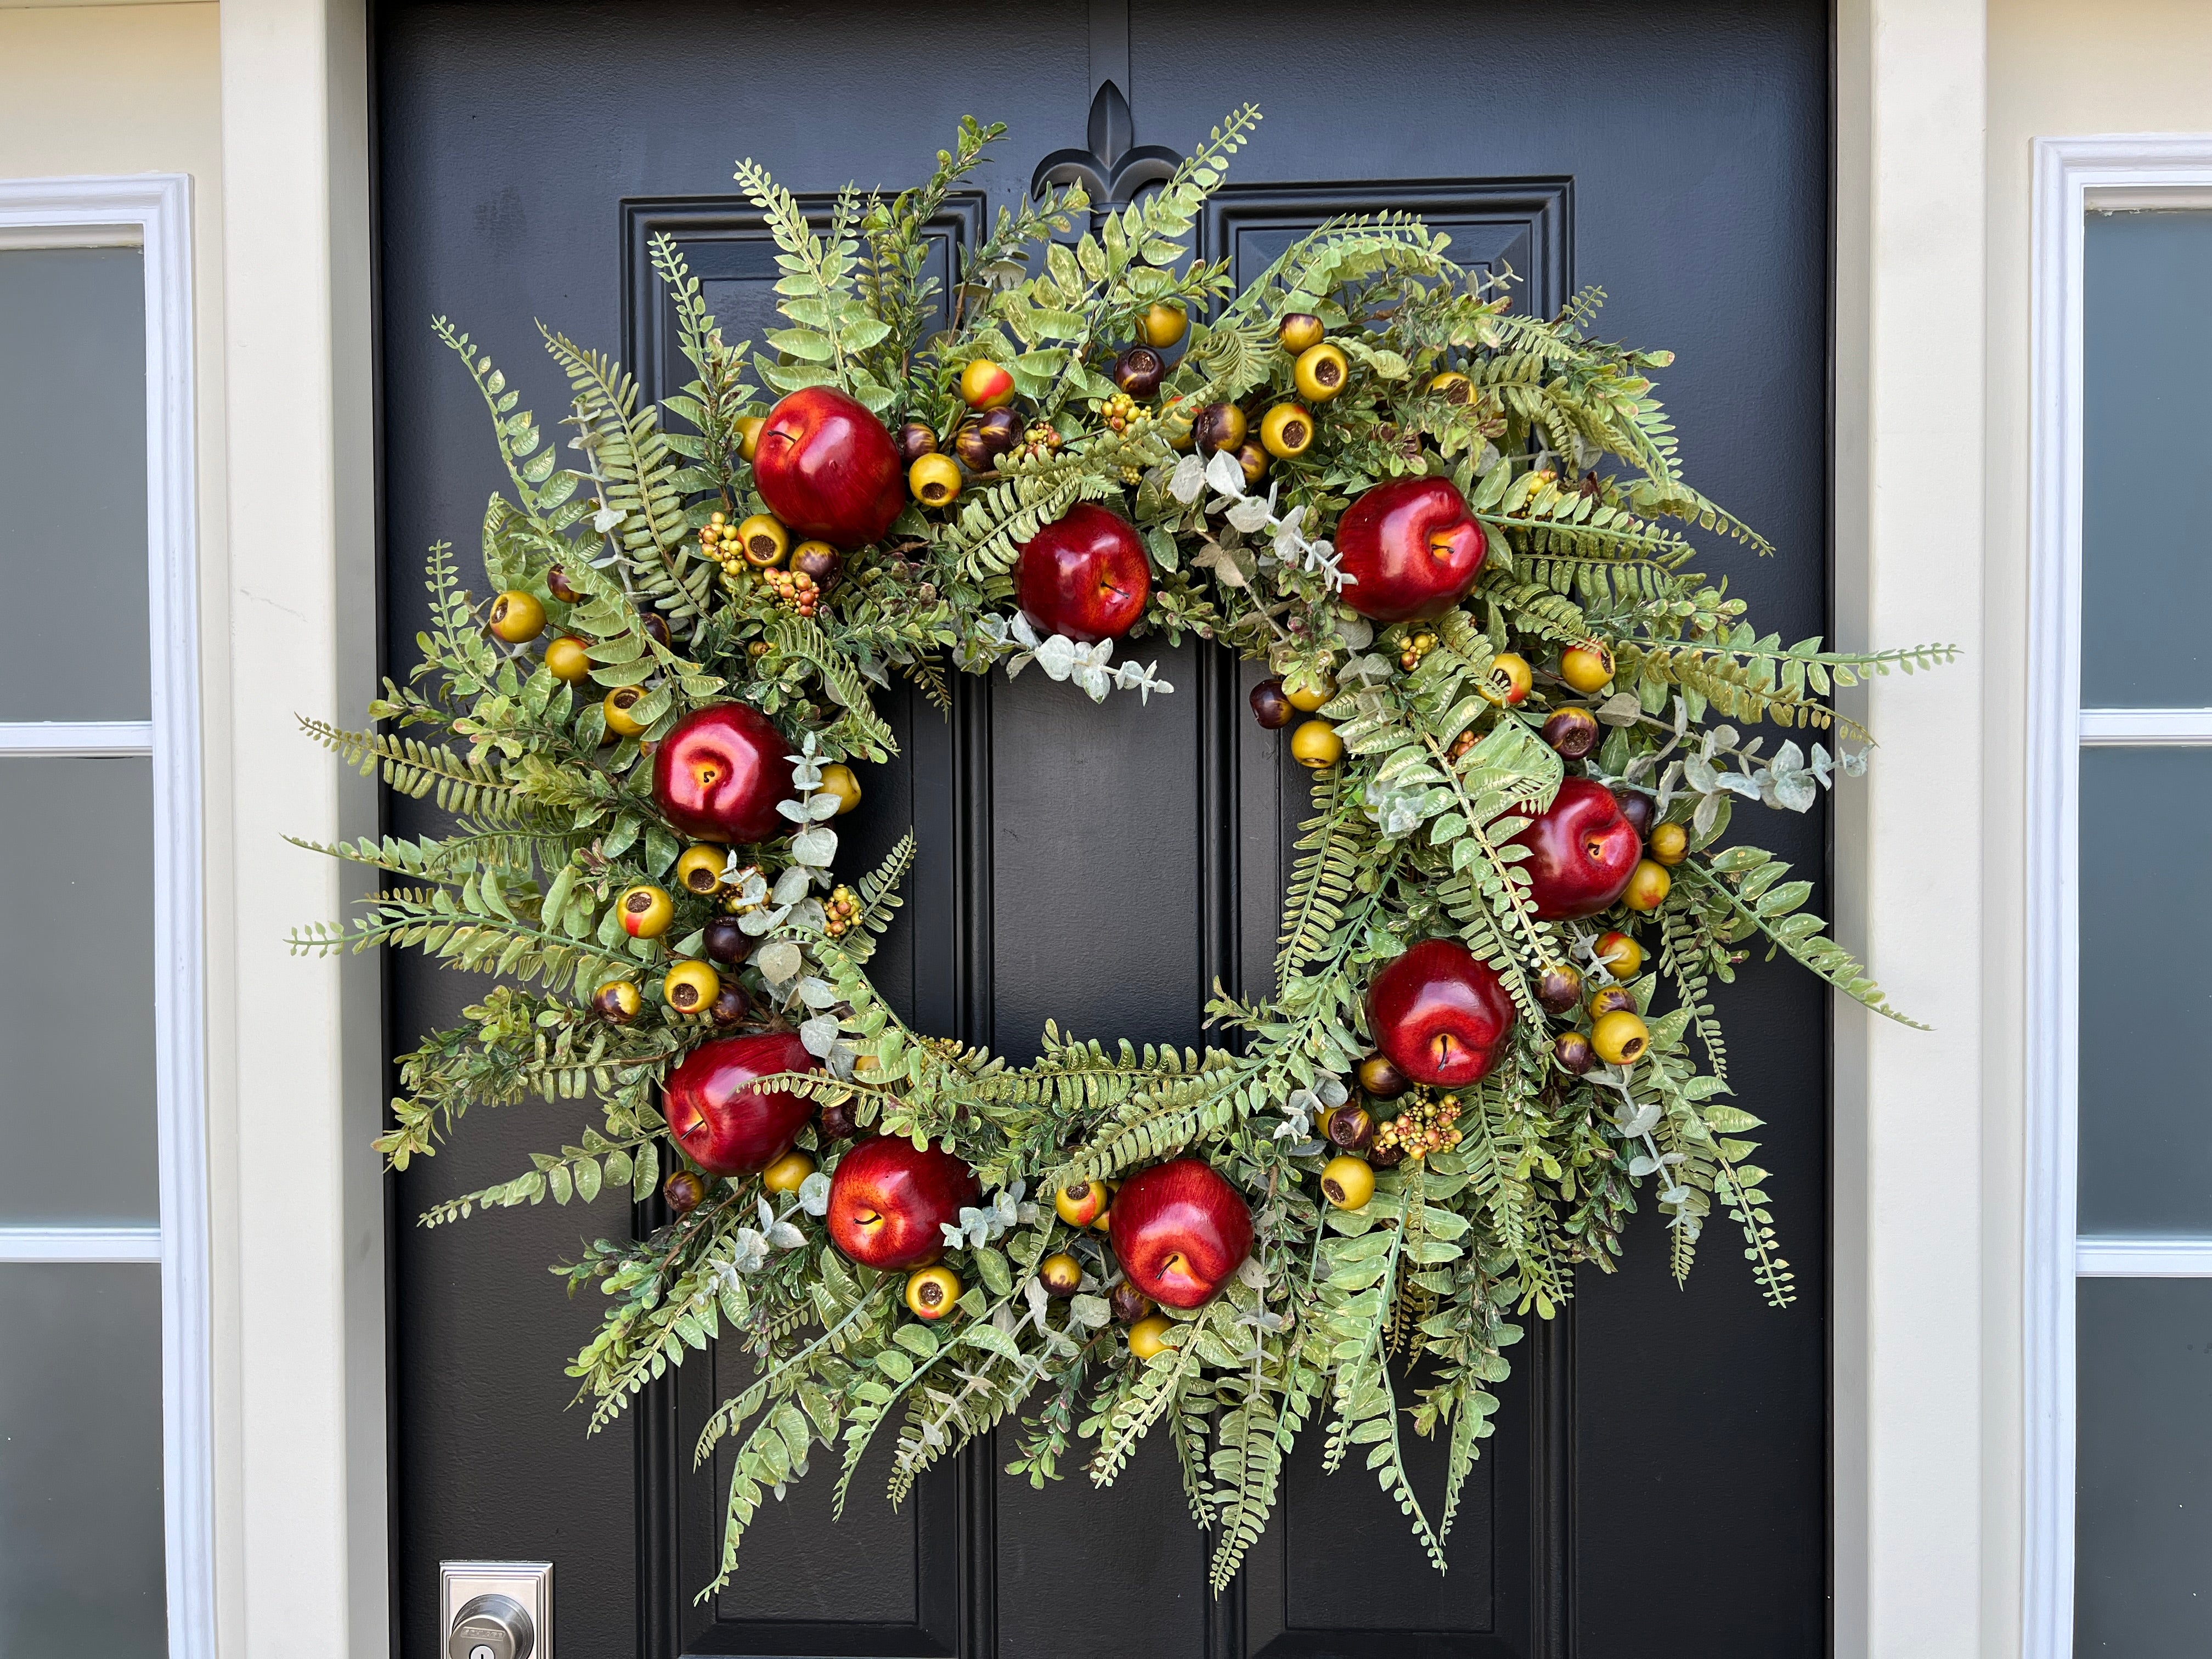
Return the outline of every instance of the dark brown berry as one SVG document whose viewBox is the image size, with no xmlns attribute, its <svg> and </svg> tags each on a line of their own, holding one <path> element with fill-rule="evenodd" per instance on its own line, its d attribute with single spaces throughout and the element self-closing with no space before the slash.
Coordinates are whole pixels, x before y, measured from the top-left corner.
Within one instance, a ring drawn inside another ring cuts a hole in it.
<svg viewBox="0 0 2212 1659">
<path fill-rule="evenodd" d="M 741 986 L 732 981 L 724 981 L 708 1012 L 714 1025 L 723 1028 L 734 1027 L 742 1022 L 750 1012 L 751 1000 Z"/>
<path fill-rule="evenodd" d="M 801 545 L 792 556 L 791 569 L 811 578 L 821 591 L 827 592 L 837 580 L 842 569 L 842 556 L 835 548 L 824 544 L 810 541 Z"/>
<path fill-rule="evenodd" d="M 850 1101 L 838 1101 L 823 1106 L 819 1111 L 817 1133 L 831 1140 L 851 1139 L 860 1129 L 855 1103 Z"/>
<path fill-rule="evenodd" d="M 1278 677 L 1261 681 L 1249 692 L 1249 702 L 1255 720 L 1263 729 L 1278 730 L 1289 724 L 1298 712 L 1285 694 L 1283 681 Z"/>
<path fill-rule="evenodd" d="M 1218 403 L 1203 407 L 1193 422 L 1194 436 L 1200 453 L 1209 453 L 1219 450 L 1237 451 L 1244 441 L 1248 422 L 1243 411 L 1233 404 Z"/>
<path fill-rule="evenodd" d="M 1124 1325 L 1133 1325 L 1151 1315 L 1154 1309 L 1153 1300 L 1125 1279 L 1113 1288 L 1109 1299 L 1115 1318 Z"/>
<path fill-rule="evenodd" d="M 1583 982 L 1583 975 L 1569 964 L 1554 963 L 1546 967 L 1539 975 L 1535 994 L 1540 1005 L 1553 1014 L 1564 1014 L 1574 1009 L 1579 1002 Z"/>
<path fill-rule="evenodd" d="M 1567 707 L 1553 714 L 1540 729 L 1544 741 L 1565 758 L 1577 759 L 1589 755 L 1597 745 L 1601 734 L 1597 720 L 1586 709 Z"/>
<path fill-rule="evenodd" d="M 668 624 L 665 618 L 656 611 L 647 611 L 641 617 L 646 633 L 664 647 L 670 645 L 672 638 Z"/>
<path fill-rule="evenodd" d="M 1395 1167 L 1402 1161 L 1406 1154 L 1403 1146 L 1394 1144 L 1387 1146 L 1377 1145 L 1371 1146 L 1364 1156 L 1371 1169 L 1381 1170 Z"/>
<path fill-rule="evenodd" d="M 1614 985 L 1600 989 L 1590 998 L 1589 1011 L 1593 1022 L 1607 1013 L 1618 1011 L 1637 1012 L 1635 996 L 1624 986 Z"/>
<path fill-rule="evenodd" d="M 548 571 L 546 580 L 549 592 L 556 598 L 568 603 L 574 603 L 583 597 L 559 567 L 554 567 Z"/>
<path fill-rule="evenodd" d="M 1119 355 L 1110 368 L 1111 378 L 1121 390 L 1135 398 L 1148 398 L 1157 392 L 1165 371 L 1165 363 L 1160 354 L 1146 345 L 1136 345 Z"/>
<path fill-rule="evenodd" d="M 703 1201 L 707 1194 L 707 1184 L 703 1176 L 690 1169 L 681 1169 L 672 1174 L 663 1184 L 663 1194 L 671 1209 L 679 1215 L 688 1213 Z"/>
<path fill-rule="evenodd" d="M 997 458 L 1012 449 L 1021 435 L 1021 420 L 1011 410 L 1000 409 L 985 411 L 961 427 L 954 440 L 955 453 L 962 465 L 972 473 L 987 474 L 992 472 Z"/>
<path fill-rule="evenodd" d="M 702 931 L 703 946 L 708 957 L 719 963 L 732 966 L 744 963 L 750 953 L 755 941 L 743 931 L 737 917 L 719 916 L 708 921 Z"/>
<path fill-rule="evenodd" d="M 937 453 L 938 446 L 934 432 L 927 424 L 919 422 L 908 422 L 899 428 L 896 439 L 902 465 L 908 467 L 923 456 Z"/>
<path fill-rule="evenodd" d="M 1555 1040 L 1553 1045 L 1554 1058 L 1565 1070 L 1579 1076 L 1589 1071 L 1595 1063 L 1596 1056 L 1588 1035 L 1579 1030 L 1563 1032 Z"/>
<path fill-rule="evenodd" d="M 1650 797 L 1638 791 L 1616 792 L 1620 815 L 1636 831 L 1639 837 L 1648 836 L 1652 825 L 1657 819 L 1656 805 Z"/>
<path fill-rule="evenodd" d="M 1376 1128 L 1372 1115 L 1361 1107 L 1347 1104 L 1334 1110 L 1329 1115 L 1325 1138 L 1330 1144 L 1345 1152 L 1358 1152 L 1367 1147 L 1375 1137 Z"/>
<path fill-rule="evenodd" d="M 1403 1094 L 1410 1085 L 1410 1079 L 1385 1055 L 1376 1053 L 1369 1055 L 1360 1062 L 1357 1071 L 1360 1085 L 1370 1096 L 1384 1100 L 1394 1099 Z"/>
</svg>

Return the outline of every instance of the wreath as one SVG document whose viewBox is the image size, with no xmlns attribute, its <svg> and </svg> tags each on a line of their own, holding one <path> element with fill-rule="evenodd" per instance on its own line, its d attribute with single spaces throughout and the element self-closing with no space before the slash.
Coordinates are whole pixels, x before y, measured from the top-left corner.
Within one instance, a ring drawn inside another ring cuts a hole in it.
<svg viewBox="0 0 2212 1659">
<path fill-rule="evenodd" d="M 1524 1316 L 1553 1318 L 1579 1265 L 1609 1271 L 1642 1190 L 1666 1218 L 1679 1276 L 1717 1208 L 1734 1223 L 1766 1300 L 1793 1298 L 1711 998 L 1759 939 L 1876 1012 L 1899 1018 L 1770 854 L 1723 839 L 1738 802 L 1804 812 L 1867 746 L 1830 697 L 1865 674 L 1948 660 L 1946 647 L 1856 655 L 1756 634 L 1740 601 L 1692 571 L 1694 526 L 1769 552 L 1760 537 L 1688 484 L 1650 375 L 1672 359 L 1594 338 L 1595 289 L 1547 319 L 1515 312 L 1510 276 L 1470 276 L 1417 218 L 1339 218 L 1302 238 L 1246 288 L 1188 251 L 1198 210 L 1259 118 L 1246 107 L 1142 201 L 1095 211 L 1077 185 L 1004 210 L 941 293 L 927 270 L 927 226 L 1005 129 L 966 119 L 926 184 L 887 199 L 846 190 L 820 228 L 754 163 L 735 173 L 775 237 L 781 318 L 760 353 L 726 343 L 673 244 L 652 246 L 696 380 L 653 407 L 616 362 L 540 325 L 569 386 L 572 470 L 482 348 L 438 319 L 488 404 L 510 483 L 482 526 L 488 601 L 464 589 L 449 546 L 431 550 L 422 664 L 372 704 L 370 730 L 302 722 L 322 744 L 450 815 L 448 834 L 319 847 L 389 877 L 355 920 L 294 936 L 309 951 L 405 945 L 501 982 L 409 1055 L 380 1151 L 394 1170 L 431 1154 L 470 1104 L 590 1102 L 599 1121 L 510 1181 L 437 1206 L 426 1226 L 521 1203 L 665 1200 L 556 1271 L 605 1297 L 605 1320 L 571 1366 L 596 1431 L 692 1349 L 739 1344 L 750 1379 L 712 1413 L 696 1450 L 729 1462 L 723 1585 L 759 1504 L 823 1455 L 839 1462 L 838 1504 L 878 1432 L 896 1435 L 890 1498 L 967 1441 L 1018 1414 L 1011 1470 L 1041 1484 L 1077 1455 L 1103 1486 L 1164 1425 L 1222 1589 L 1267 1519 L 1293 1437 L 1324 1417 L 1327 1467 L 1363 1460 L 1438 1567 Z M 1094 698 L 1173 690 L 1117 643 L 1193 634 L 1268 665 L 1251 708 L 1313 778 L 1270 983 L 1249 998 L 1216 986 L 1204 1051 L 1062 1036 L 1026 1066 L 908 1026 L 867 974 L 914 853 L 910 834 L 878 869 L 841 881 L 836 821 L 896 746 L 871 696 L 896 672 L 945 707 L 947 672 L 1037 668 Z M 1446 1490 L 1417 1495 L 1402 1455 L 1407 1431 L 1449 1443 Z M 1747 736 L 1734 722 L 1825 732 L 1837 747 Z"/>
</svg>

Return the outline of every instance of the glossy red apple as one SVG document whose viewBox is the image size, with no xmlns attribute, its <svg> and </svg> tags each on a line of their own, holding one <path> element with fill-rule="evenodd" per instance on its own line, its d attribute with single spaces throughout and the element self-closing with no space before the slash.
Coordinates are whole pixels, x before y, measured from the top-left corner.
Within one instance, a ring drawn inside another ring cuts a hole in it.
<svg viewBox="0 0 2212 1659">
<path fill-rule="evenodd" d="M 705 1043 L 690 1052 L 668 1077 L 664 1086 L 664 1115 L 677 1144 L 701 1169 L 716 1176 L 739 1176 L 763 1170 L 789 1152 L 799 1132 L 813 1112 L 813 1103 L 802 1093 L 754 1086 L 757 1079 L 783 1073 L 815 1071 L 819 1066 L 794 1033 L 782 1032 L 726 1038 Z"/>
<path fill-rule="evenodd" d="M 817 386 L 790 393 L 774 407 L 760 433 L 754 463 L 756 485 L 772 513 L 800 537 L 824 539 L 849 550 L 881 539 L 907 501 L 897 446 L 882 423 L 859 402 L 835 388 Z"/>
<path fill-rule="evenodd" d="M 763 714 L 744 703 L 726 703 L 698 708 L 672 726 L 654 754 L 653 783 L 655 803 L 670 824 L 684 836 L 702 841 L 743 843 L 763 841 L 792 827 L 776 811 L 777 803 L 795 794 L 791 743 Z"/>
<path fill-rule="evenodd" d="M 1042 633 L 1061 635 L 1081 644 L 1121 637 L 1139 619 L 1150 592 L 1150 567 L 1143 543 L 1132 526 L 1106 508 L 1085 501 L 1040 532 L 1022 547 L 1017 578 L 1018 603 L 1034 626 Z"/>
<path fill-rule="evenodd" d="M 1249 1254 L 1254 1235 L 1250 1211 L 1243 1196 L 1220 1174 L 1198 1158 L 1183 1158 L 1148 1169 L 1124 1183 L 1115 1197 L 1111 1212 L 1110 1236 L 1115 1253 L 1129 1280 L 1154 1300 L 1171 1307 L 1193 1310 L 1206 1302 L 1226 1283 Z"/>
<path fill-rule="evenodd" d="M 1344 592 L 1344 599 L 1364 617 L 1384 623 L 1433 618 L 1452 607 L 1472 588 L 1487 555 L 1486 535 L 1455 487 L 1448 479 L 1431 477 L 1394 479 L 1370 489 L 1352 503 L 1339 520 L 1335 541 L 1342 571 L 1356 579 Z"/>
<path fill-rule="evenodd" d="M 1368 1019 L 1380 1050 L 1402 1073 L 1417 1082 L 1446 1087 L 1469 1085 L 1490 1073 L 1516 1018 L 1512 1002 L 1498 973 L 1455 939 L 1434 939 L 1415 945 L 1375 975 L 1368 988 Z"/>
<path fill-rule="evenodd" d="M 831 1239 L 846 1255 L 864 1265 L 884 1270 L 904 1270 L 933 1261 L 945 1248 L 940 1226 L 957 1223 L 960 1208 L 980 1202 L 980 1187 L 972 1170 L 955 1157 L 933 1146 L 918 1150 L 904 1137 L 881 1136 L 854 1146 L 840 1162 L 832 1176 L 826 1222 Z"/>
<path fill-rule="evenodd" d="M 1641 839 L 1610 790 L 1588 779 L 1570 776 L 1564 781 L 1552 806 L 1512 838 L 1511 844 L 1527 847 L 1533 855 L 1519 865 L 1531 878 L 1530 896 L 1534 915 L 1540 920 L 1573 919 L 1595 915 L 1614 903 L 1625 891 L 1643 851 Z"/>
</svg>

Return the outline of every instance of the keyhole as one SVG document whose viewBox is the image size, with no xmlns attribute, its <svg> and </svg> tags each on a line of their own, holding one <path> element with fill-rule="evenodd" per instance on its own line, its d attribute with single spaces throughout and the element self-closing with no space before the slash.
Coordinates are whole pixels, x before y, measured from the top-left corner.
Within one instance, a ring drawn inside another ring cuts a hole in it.
<svg viewBox="0 0 2212 1659">
<path fill-rule="evenodd" d="M 478 1644 L 471 1650 L 470 1659 L 497 1659 L 493 1650 L 489 1644 Z"/>
</svg>

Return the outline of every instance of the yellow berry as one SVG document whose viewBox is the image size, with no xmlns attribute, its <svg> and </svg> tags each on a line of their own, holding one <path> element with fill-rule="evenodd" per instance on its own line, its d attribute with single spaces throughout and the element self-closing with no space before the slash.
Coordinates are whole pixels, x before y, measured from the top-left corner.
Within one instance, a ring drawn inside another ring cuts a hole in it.
<svg viewBox="0 0 2212 1659">
<path fill-rule="evenodd" d="M 1140 320 L 1139 330 L 1146 344 L 1157 349 L 1171 348 L 1183 338 L 1188 325 L 1188 313 L 1182 306 L 1165 301 L 1152 304 Z"/>
<path fill-rule="evenodd" d="M 772 1164 L 763 1173 L 763 1186 L 769 1191 L 782 1194 L 796 1192 L 809 1175 L 814 1172 L 816 1166 L 813 1159 L 803 1152 L 793 1150 Z"/>
<path fill-rule="evenodd" d="M 717 886 L 728 860 L 728 848 L 718 845 L 699 844 L 688 848 L 677 862 L 676 875 L 678 884 L 690 892 L 702 896 L 712 893 Z"/>
<path fill-rule="evenodd" d="M 712 1006 L 720 989 L 720 975 L 709 963 L 695 959 L 678 963 L 665 976 L 663 982 L 663 998 L 670 1007 L 683 1013 L 702 1012 Z"/>
<path fill-rule="evenodd" d="M 1479 689 L 1484 697 L 1494 704 L 1516 707 L 1526 699 L 1533 684 L 1533 672 L 1525 659 L 1515 653 L 1500 653 L 1493 658 L 1491 669 Z"/>
<path fill-rule="evenodd" d="M 1596 957 L 1616 978 L 1625 980 L 1635 977 L 1640 970 L 1645 956 L 1642 947 L 1630 936 L 1616 931 L 1604 933 L 1597 940 L 1595 948 Z"/>
<path fill-rule="evenodd" d="M 838 813 L 842 815 L 859 805 L 862 798 L 862 791 L 856 776 L 849 766 L 842 763 L 832 763 L 823 767 L 817 792 L 836 795 L 839 800 Z"/>
<path fill-rule="evenodd" d="M 1613 680 L 1615 665 L 1611 653 L 1601 642 L 1592 641 L 1571 647 L 1562 653 L 1559 677 L 1576 691 L 1587 695 L 1595 693 Z"/>
<path fill-rule="evenodd" d="M 1322 1191 L 1331 1205 L 1343 1211 L 1356 1212 L 1364 1207 L 1374 1194 L 1375 1180 L 1371 1167 L 1362 1158 L 1347 1154 L 1332 1158 L 1322 1173 Z"/>
<path fill-rule="evenodd" d="M 497 596 L 489 611 L 488 623 L 491 632 L 502 641 L 514 645 L 537 638 L 544 629 L 546 620 L 543 605 L 535 596 L 523 590 L 507 590 Z"/>
<path fill-rule="evenodd" d="M 636 737 L 646 729 L 646 725 L 634 718 L 631 711 L 645 695 L 641 686 L 619 687 L 608 694 L 602 702 L 603 717 L 607 728 L 620 737 Z"/>
<path fill-rule="evenodd" d="M 909 468 L 908 478 L 909 490 L 915 499 L 927 507 L 941 507 L 951 502 L 960 493 L 962 477 L 960 465 L 950 456 L 933 453 L 919 457 Z"/>
<path fill-rule="evenodd" d="M 736 425 L 740 441 L 740 452 L 743 459 L 750 463 L 756 459 L 758 440 L 765 423 L 764 416 L 744 416 L 738 419 Z"/>
<path fill-rule="evenodd" d="M 1646 858 L 1635 866 L 1623 896 L 1624 902 L 1632 909 L 1646 914 L 1655 911 L 1665 900 L 1671 888 L 1671 874 L 1663 864 Z"/>
<path fill-rule="evenodd" d="M 658 885 L 645 883 L 627 889 L 617 902 L 623 932 L 635 938 L 653 939 L 664 934 L 673 920 L 673 903 L 670 895 Z"/>
<path fill-rule="evenodd" d="M 1279 338 L 1284 348 L 1294 355 L 1302 354 L 1319 344 L 1322 339 L 1324 330 L 1321 319 L 1310 313 L 1293 313 L 1283 316 L 1279 324 Z"/>
<path fill-rule="evenodd" d="M 1308 683 L 1285 688 L 1285 696 L 1293 708 L 1303 713 L 1312 714 L 1336 695 L 1337 687 L 1331 679 L 1318 684 Z"/>
<path fill-rule="evenodd" d="M 1312 346 L 1300 354 L 1293 368 L 1293 381 L 1302 397 L 1310 403 L 1322 403 L 1333 399 L 1343 391 L 1349 379 L 1348 361 L 1341 348 L 1326 342 Z"/>
<path fill-rule="evenodd" d="M 933 1322 L 949 1315 L 957 1304 L 962 1290 L 960 1279 L 948 1267 L 939 1266 L 919 1269 L 908 1276 L 903 1298 L 908 1308 L 916 1317 Z"/>
<path fill-rule="evenodd" d="M 984 410 L 1001 409 L 1013 401 L 1017 389 L 1010 374 L 1001 366 L 987 359 L 975 359 L 963 367 L 959 381 L 962 398 L 971 408 Z"/>
<path fill-rule="evenodd" d="M 1638 1015 L 1625 1010 L 1617 1010 L 1598 1018 L 1593 1027 L 1590 1040 L 1599 1056 L 1608 1063 L 1617 1065 L 1632 1064 L 1644 1053 L 1649 1042 L 1649 1029 Z"/>
<path fill-rule="evenodd" d="M 588 677 L 592 667 L 586 642 L 577 637 L 563 635 L 547 644 L 544 654 L 545 666 L 555 678 L 568 684 L 576 684 Z"/>
<path fill-rule="evenodd" d="M 1292 732 L 1290 745 L 1291 756 L 1301 765 L 1316 770 L 1335 764 L 1344 755 L 1344 745 L 1334 726 L 1327 720 L 1314 719 L 1301 723 Z"/>
<path fill-rule="evenodd" d="M 1647 850 L 1650 858 L 1663 866 L 1672 866 L 1681 862 L 1687 854 L 1687 833 L 1681 824 L 1664 821 L 1655 826 L 1647 842 Z"/>
<path fill-rule="evenodd" d="M 1132 1354 L 1140 1361 L 1147 1361 L 1167 1348 L 1166 1337 L 1171 1327 L 1171 1322 L 1164 1316 L 1155 1315 L 1139 1321 L 1130 1328 L 1128 1339 Z"/>
<path fill-rule="evenodd" d="M 1312 414 L 1301 405 L 1294 403 L 1275 405 L 1261 418 L 1261 441 L 1269 453 L 1279 459 L 1289 459 L 1304 453 L 1313 441 L 1315 427 Z"/>
<path fill-rule="evenodd" d="M 746 563 L 764 570 L 779 565 L 788 552 L 789 532 L 779 520 L 768 514 L 750 515 L 738 526 L 737 538 Z"/>
</svg>

